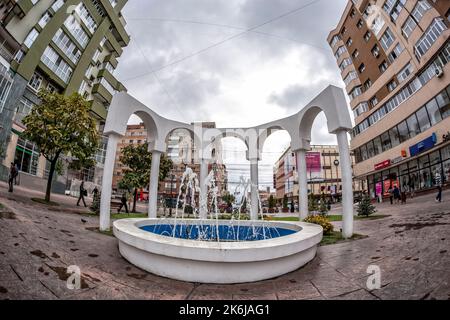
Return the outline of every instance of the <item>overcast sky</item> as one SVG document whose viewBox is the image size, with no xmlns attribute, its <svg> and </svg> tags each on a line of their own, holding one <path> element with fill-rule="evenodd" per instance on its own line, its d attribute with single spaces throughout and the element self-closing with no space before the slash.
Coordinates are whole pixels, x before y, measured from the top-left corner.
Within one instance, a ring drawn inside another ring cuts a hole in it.
<svg viewBox="0 0 450 320">
<path fill-rule="evenodd" d="M 247 127 L 267 122 L 296 113 L 329 84 L 344 87 L 332 52 L 325 41 L 329 31 L 335 27 L 348 0 L 138 0 L 129 0 L 123 11 L 131 41 L 120 59 L 117 75 L 127 88 L 129 93 L 165 117 L 189 123 L 195 121 L 215 121 L 218 127 Z M 288 133 L 280 132 L 270 138 L 264 148 L 263 160 L 260 165 L 260 181 L 262 185 L 272 185 L 272 165 L 289 144 L 290 139 Z M 225 151 L 225 162 L 229 167 L 231 181 L 236 181 L 241 173 L 248 175 L 248 164 L 245 160 L 244 146 L 232 138 L 222 140 Z M 328 134 L 325 117 L 321 114 L 314 124 L 312 138 L 314 144 L 335 144 L 335 138 Z M 204 51 L 202 50 L 293 10 L 298 11 Z"/>
</svg>

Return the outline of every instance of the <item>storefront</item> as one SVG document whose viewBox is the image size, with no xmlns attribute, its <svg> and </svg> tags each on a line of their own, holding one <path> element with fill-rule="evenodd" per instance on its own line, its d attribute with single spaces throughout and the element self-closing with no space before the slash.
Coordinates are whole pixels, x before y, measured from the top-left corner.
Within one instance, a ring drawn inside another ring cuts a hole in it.
<svg viewBox="0 0 450 320">
<path fill-rule="evenodd" d="M 389 188 L 399 187 L 402 191 L 409 192 L 414 191 L 414 192 L 432 189 L 436 187 L 436 178 L 440 176 L 443 184 L 450 183 L 450 139 L 445 139 L 441 144 L 436 145 L 437 138 L 434 134 L 423 141 L 409 147 L 410 158 L 406 158 L 406 150 L 402 151 L 402 155 L 394 159 L 388 159 L 380 163 L 375 165 L 374 172 L 367 176 L 367 184 L 369 193 L 373 199 L 381 196 L 387 196 Z"/>
</svg>

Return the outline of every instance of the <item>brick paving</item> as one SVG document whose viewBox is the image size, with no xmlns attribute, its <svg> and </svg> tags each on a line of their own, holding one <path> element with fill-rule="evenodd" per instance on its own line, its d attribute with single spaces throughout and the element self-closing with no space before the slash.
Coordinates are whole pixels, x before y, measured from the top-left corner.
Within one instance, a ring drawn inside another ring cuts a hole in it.
<svg viewBox="0 0 450 320">
<path fill-rule="evenodd" d="M 379 214 L 387 214 L 392 216 L 379 220 L 355 222 L 355 232 L 369 236 L 364 239 L 320 247 L 316 258 L 301 269 L 275 279 L 253 283 L 230 285 L 213 285 L 188 283 L 168 279 L 147 273 L 130 264 L 119 255 L 116 238 L 88 230 L 98 226 L 98 218 L 81 216 L 85 209 L 75 206 L 77 199 L 56 195 L 51 199 L 61 205 L 52 208 L 30 201 L 31 197 L 42 197 L 41 193 L 17 187 L 14 194 L 8 194 L 5 183 L 0 183 L 0 202 L 4 207 L 0 209 L 0 299 L 237 299 L 441 299 L 450 300 L 450 191 L 444 192 L 442 203 L 436 203 L 432 194 L 410 199 L 406 205 L 377 204 Z M 82 289 L 69 291 L 66 286 L 66 268 L 71 265 L 78 265 L 82 272 Z M 368 265 L 378 265 L 381 269 L 381 289 L 369 291 L 366 286 Z"/>
</svg>

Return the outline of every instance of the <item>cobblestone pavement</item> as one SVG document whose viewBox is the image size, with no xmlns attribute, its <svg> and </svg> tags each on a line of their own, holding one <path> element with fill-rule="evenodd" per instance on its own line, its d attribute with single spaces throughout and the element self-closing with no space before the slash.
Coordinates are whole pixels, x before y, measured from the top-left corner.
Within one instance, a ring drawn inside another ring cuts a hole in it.
<svg viewBox="0 0 450 320">
<path fill-rule="evenodd" d="M 88 229 L 98 227 L 98 218 L 81 216 L 84 209 L 75 206 L 76 199 L 56 195 L 52 198 L 61 206 L 49 207 L 30 201 L 31 196 L 43 196 L 38 192 L 17 188 L 14 194 L 8 194 L 5 184 L 0 183 L 0 240 L 0 299 L 246 299 L 450 299 L 450 191 L 444 192 L 443 203 L 435 203 L 433 195 L 427 195 L 410 200 L 404 205 L 378 204 L 378 214 L 392 215 L 386 218 L 370 221 L 355 221 L 355 232 L 369 236 L 364 239 L 320 247 L 316 258 L 301 269 L 275 279 L 254 283 L 230 285 L 217 285 L 195 284 L 171 280 L 147 273 L 131 265 L 119 255 L 115 238 Z M 80 266 L 82 273 L 82 289 L 69 291 L 66 286 L 66 268 L 71 265 Z M 369 291 L 366 286 L 368 265 L 378 265 L 381 269 L 381 289 Z"/>
</svg>

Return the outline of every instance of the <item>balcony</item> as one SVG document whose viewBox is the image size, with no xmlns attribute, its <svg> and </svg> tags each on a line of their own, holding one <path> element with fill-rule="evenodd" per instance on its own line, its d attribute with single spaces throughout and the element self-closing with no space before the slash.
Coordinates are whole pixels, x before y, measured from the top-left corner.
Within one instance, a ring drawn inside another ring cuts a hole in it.
<svg viewBox="0 0 450 320">
<path fill-rule="evenodd" d="M 94 84 L 92 90 L 92 94 L 99 99 L 104 103 L 111 103 L 113 96 L 114 93 L 109 91 L 109 89 L 107 89 L 108 86 L 105 80 L 102 77 L 102 79 Z"/>
<path fill-rule="evenodd" d="M 102 68 L 98 73 L 97 77 L 100 78 L 104 79 L 107 83 L 105 85 L 109 90 L 112 94 L 114 94 L 118 91 L 126 91 L 126 89 L 123 85 L 123 84 L 119 82 L 111 72 L 105 68 Z"/>
<path fill-rule="evenodd" d="M 102 120 L 106 120 L 107 114 L 107 110 L 105 106 L 101 103 L 97 101 L 93 100 L 91 101 L 89 101 L 89 102 L 91 106 L 91 111 L 96 114 L 99 119 Z"/>
</svg>

